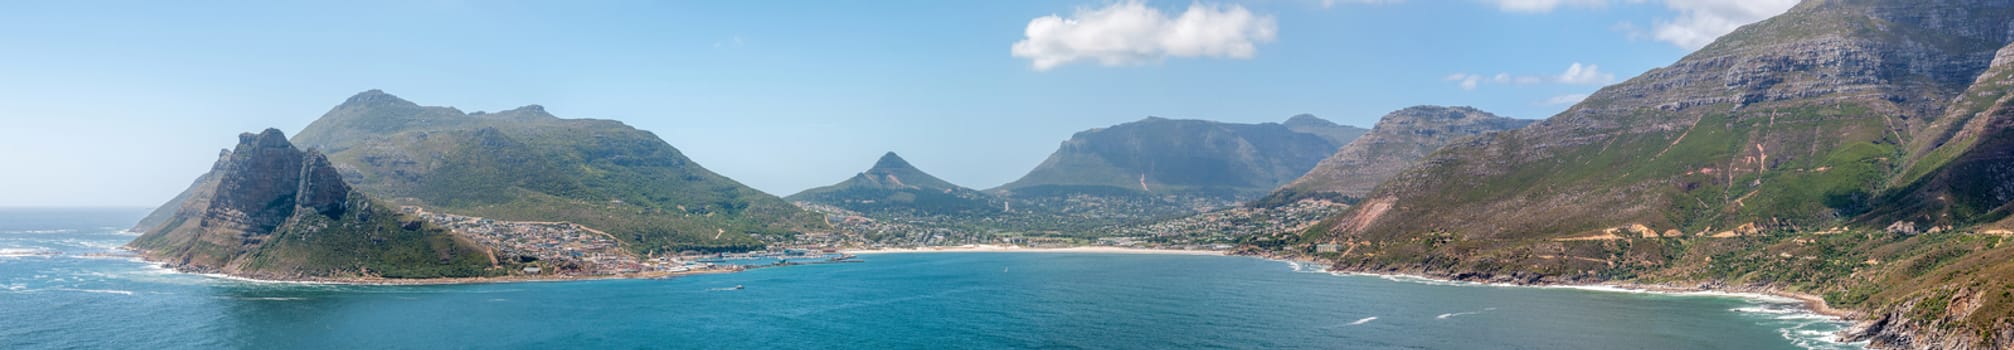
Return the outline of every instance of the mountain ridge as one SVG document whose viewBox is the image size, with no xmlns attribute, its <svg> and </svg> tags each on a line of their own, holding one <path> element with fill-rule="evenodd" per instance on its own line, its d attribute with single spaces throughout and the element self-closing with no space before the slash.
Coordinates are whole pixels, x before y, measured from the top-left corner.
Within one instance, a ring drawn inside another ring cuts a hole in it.
<svg viewBox="0 0 2014 350">
<path fill-rule="evenodd" d="M 1339 137 L 1362 134 L 1362 129 L 1336 125 L 1305 114 L 1292 119 L 1294 127 L 1278 123 L 1245 124 L 1154 117 L 1076 133 L 1046 160 L 1021 178 L 987 191 L 1008 194 L 1043 187 L 1098 187 L 1146 193 L 1182 192 L 1237 193 L 1248 196 L 1270 190 L 1300 175 L 1347 142 L 1338 143 Z"/>
<path fill-rule="evenodd" d="M 1505 283 L 1597 283 L 1616 280 L 1762 289 L 1822 296 L 1829 304 L 1866 316 L 1871 325 L 1854 335 L 1878 346 L 1969 349 L 2014 347 L 2006 322 L 2014 317 L 2014 299 L 1987 291 L 2014 289 L 2014 248 L 2002 246 L 2005 190 L 2010 189 L 2004 157 L 2014 145 L 1998 142 L 1945 142 L 1940 134 L 2004 135 L 2003 118 L 1948 119 L 1979 114 L 1952 110 L 2000 104 L 1977 94 L 2004 91 L 1991 69 L 2013 39 L 2014 2 L 1968 0 L 1916 1 L 1810 1 L 1784 14 L 1743 27 L 1672 64 L 1604 88 L 1564 112 L 1531 126 L 1452 143 L 1373 189 L 1363 202 L 1303 232 L 1305 236 L 1256 239 L 1254 245 L 1313 255 L 1317 244 L 1349 245 L 1351 253 L 1322 255 L 1338 270 L 1398 272 Z"/>
</svg>

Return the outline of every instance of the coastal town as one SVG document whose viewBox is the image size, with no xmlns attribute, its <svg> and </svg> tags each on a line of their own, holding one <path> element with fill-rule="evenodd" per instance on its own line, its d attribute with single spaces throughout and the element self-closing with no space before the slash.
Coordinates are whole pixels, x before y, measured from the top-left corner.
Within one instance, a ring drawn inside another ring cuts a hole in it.
<svg viewBox="0 0 2014 350">
<path fill-rule="evenodd" d="M 852 261 L 851 257 L 830 249 L 778 249 L 728 254 L 697 254 L 639 256 L 627 250 L 619 240 L 606 232 L 569 222 L 510 221 L 430 211 L 416 206 L 403 206 L 401 212 L 419 217 L 429 223 L 458 233 L 492 249 L 491 253 L 499 264 L 508 263 L 518 267 L 516 274 L 546 276 L 659 276 L 683 273 L 737 271 L 759 267 L 831 262 Z"/>
<path fill-rule="evenodd" d="M 1325 201 L 1301 201 L 1273 208 L 1231 206 L 1193 215 L 1182 215 L 1158 220 L 1141 217 L 1098 217 L 1117 223 L 1078 230 L 1016 230 L 994 225 L 1012 219 L 990 218 L 980 221 L 910 216 L 877 215 L 871 216 L 825 204 L 798 202 L 800 207 L 823 214 L 832 231 L 801 235 L 786 245 L 806 249 L 841 247 L 855 249 L 896 249 L 969 245 L 1002 245 L 1028 248 L 1105 247 L 1149 249 L 1206 250 L 1231 250 L 1250 237 L 1273 237 L 1298 232 L 1347 208 L 1344 204 Z M 1095 216 L 1100 210 L 1084 210 L 1081 214 Z"/>
</svg>

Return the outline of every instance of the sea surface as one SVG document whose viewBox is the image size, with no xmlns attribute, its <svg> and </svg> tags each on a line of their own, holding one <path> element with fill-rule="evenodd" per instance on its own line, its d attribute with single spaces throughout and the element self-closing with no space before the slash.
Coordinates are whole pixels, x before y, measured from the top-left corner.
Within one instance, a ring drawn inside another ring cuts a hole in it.
<svg viewBox="0 0 2014 350">
<path fill-rule="evenodd" d="M 179 349 L 450 348 L 946 349 L 951 348 L 1167 349 L 1172 348 L 1307 349 L 1859 349 L 1827 340 L 1847 324 L 1803 312 L 1794 301 L 1706 295 L 1673 295 L 1578 289 L 1468 285 L 1392 277 L 1333 275 L 1290 263 L 1241 257 L 1038 253 L 943 253 L 865 255 L 862 263 L 803 266 L 661 280 L 621 280 L 422 286 L 358 286 L 252 282 L 176 273 L 128 258 L 96 258 L 83 255 L 108 252 L 136 236 L 121 231 L 145 213 L 141 210 L 0 209 L 0 349 L 85 348 Z"/>
</svg>

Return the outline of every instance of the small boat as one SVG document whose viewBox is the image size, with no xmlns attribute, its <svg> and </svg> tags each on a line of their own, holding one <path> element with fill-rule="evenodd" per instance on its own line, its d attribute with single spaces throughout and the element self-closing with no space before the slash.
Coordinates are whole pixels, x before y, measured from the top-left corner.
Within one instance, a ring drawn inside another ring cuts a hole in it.
<svg viewBox="0 0 2014 350">
<path fill-rule="evenodd" d="M 742 285 L 737 285 L 732 288 L 735 290 L 740 290 L 744 289 L 744 286 Z"/>
</svg>

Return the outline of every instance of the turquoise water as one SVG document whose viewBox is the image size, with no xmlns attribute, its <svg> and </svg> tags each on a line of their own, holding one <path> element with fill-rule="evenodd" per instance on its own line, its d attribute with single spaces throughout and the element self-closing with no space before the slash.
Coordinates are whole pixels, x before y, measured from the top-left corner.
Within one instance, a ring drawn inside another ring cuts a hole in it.
<svg viewBox="0 0 2014 350">
<path fill-rule="evenodd" d="M 1708 296 L 1682 296 L 1561 289 L 1472 286 L 1310 272 L 1282 262 L 1237 257 L 1017 253 L 867 254 L 865 263 L 804 266 L 672 279 L 425 286 L 345 286 L 247 282 L 173 273 L 128 259 L 79 257 L 81 253 L 103 252 L 134 237 L 116 231 L 144 214 L 136 210 L 0 210 L 0 212 L 0 348 L 729 348 L 1101 348 L 1618 349 L 1757 349 L 1858 348 L 1821 340 L 1845 325 L 1798 312 L 1791 302 Z M 48 250 L 66 254 L 55 258 L 32 254 Z"/>
</svg>

